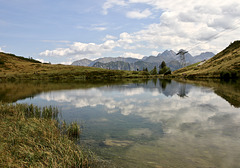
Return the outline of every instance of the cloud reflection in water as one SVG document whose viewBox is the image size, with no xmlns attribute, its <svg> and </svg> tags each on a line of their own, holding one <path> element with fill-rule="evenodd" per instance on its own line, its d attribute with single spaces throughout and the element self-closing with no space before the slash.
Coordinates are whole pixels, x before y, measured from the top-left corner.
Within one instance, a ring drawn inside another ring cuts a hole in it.
<svg viewBox="0 0 240 168">
<path fill-rule="evenodd" d="M 143 160 L 143 158 L 151 160 L 154 158 L 147 158 L 146 155 L 151 155 L 155 154 L 159 156 L 153 162 L 157 165 L 173 166 L 180 165 L 176 162 L 181 162 L 186 167 L 190 167 L 200 165 L 203 167 L 237 167 L 238 163 L 235 157 L 240 155 L 240 110 L 231 106 L 227 101 L 217 95 L 210 89 L 202 87 L 196 87 L 192 85 L 179 83 L 172 81 L 163 86 L 160 80 L 156 82 L 148 82 L 148 84 L 134 84 L 113 86 L 109 86 L 84 90 L 80 89 L 74 90 L 57 91 L 41 94 L 35 98 L 44 101 L 56 102 L 58 105 L 68 109 L 75 109 L 76 113 L 72 114 L 74 119 L 83 110 L 90 108 L 89 114 L 92 111 L 98 111 L 100 107 L 104 109 L 105 113 L 114 115 L 119 113 L 125 117 L 136 116 L 143 118 L 149 122 L 157 125 L 161 124 L 165 133 L 163 137 L 150 141 L 146 144 L 133 143 L 130 148 L 125 152 L 126 157 L 135 157 L 136 160 Z M 135 136 L 147 135 L 148 138 L 154 135 L 154 131 L 148 128 L 129 128 L 128 134 Z M 97 121 L 95 117 L 93 121 L 110 122 L 108 117 Z M 62 110 L 66 116 L 72 112 Z M 151 154 L 146 152 L 151 150 Z M 108 132 L 106 135 L 110 136 Z"/>
</svg>

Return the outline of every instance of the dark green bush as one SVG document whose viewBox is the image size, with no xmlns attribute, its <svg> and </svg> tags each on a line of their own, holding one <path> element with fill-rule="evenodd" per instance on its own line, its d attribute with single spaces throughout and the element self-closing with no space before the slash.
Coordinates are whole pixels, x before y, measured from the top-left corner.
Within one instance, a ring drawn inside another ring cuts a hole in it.
<svg viewBox="0 0 240 168">
<path fill-rule="evenodd" d="M 169 67 L 165 66 L 165 67 L 159 70 L 159 74 L 165 74 L 163 75 L 171 74 L 171 69 Z"/>
<path fill-rule="evenodd" d="M 149 75 L 149 72 L 145 71 L 141 71 L 141 73 L 139 74 L 144 75 Z"/>
<path fill-rule="evenodd" d="M 238 78 L 238 73 L 235 71 L 230 71 L 224 70 L 226 71 L 222 71 L 220 74 L 220 78 L 225 79 L 233 79 Z"/>
<path fill-rule="evenodd" d="M 0 59 L 0 65 L 4 65 L 4 61 Z"/>
<path fill-rule="evenodd" d="M 132 74 L 138 74 L 140 72 L 136 71 L 133 71 Z"/>
<path fill-rule="evenodd" d="M 164 75 L 168 75 L 171 74 L 171 70 L 169 69 L 168 71 L 164 73 Z"/>
</svg>

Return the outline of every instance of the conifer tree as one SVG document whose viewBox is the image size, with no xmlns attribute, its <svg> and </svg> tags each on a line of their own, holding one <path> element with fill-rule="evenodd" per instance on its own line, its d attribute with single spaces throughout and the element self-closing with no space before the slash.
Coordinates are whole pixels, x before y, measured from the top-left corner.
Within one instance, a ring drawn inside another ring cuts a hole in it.
<svg viewBox="0 0 240 168">
<path fill-rule="evenodd" d="M 157 70 L 156 65 L 153 70 L 151 70 L 150 74 L 153 75 L 157 75 Z"/>
</svg>

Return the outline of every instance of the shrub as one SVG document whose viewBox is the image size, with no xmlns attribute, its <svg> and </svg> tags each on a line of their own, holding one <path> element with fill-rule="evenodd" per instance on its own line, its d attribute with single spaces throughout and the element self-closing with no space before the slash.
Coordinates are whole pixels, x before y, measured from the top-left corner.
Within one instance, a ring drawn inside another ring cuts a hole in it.
<svg viewBox="0 0 240 168">
<path fill-rule="evenodd" d="M 4 65 L 4 61 L 0 59 L 0 65 Z"/>
<path fill-rule="evenodd" d="M 159 70 L 159 74 L 165 74 L 163 75 L 171 74 L 171 72 L 170 68 L 165 66 L 165 67 Z"/>
<path fill-rule="evenodd" d="M 149 72 L 145 71 L 141 71 L 141 73 L 139 74 L 144 75 L 149 75 Z"/>
<path fill-rule="evenodd" d="M 138 74 L 138 71 L 133 71 L 132 74 Z"/>
<path fill-rule="evenodd" d="M 223 79 L 233 79 L 238 77 L 238 75 L 236 71 L 230 71 L 224 70 L 226 71 L 222 71 L 220 74 L 220 78 Z"/>
<path fill-rule="evenodd" d="M 169 69 L 168 71 L 164 73 L 164 75 L 168 75 L 171 74 L 171 70 Z"/>
</svg>

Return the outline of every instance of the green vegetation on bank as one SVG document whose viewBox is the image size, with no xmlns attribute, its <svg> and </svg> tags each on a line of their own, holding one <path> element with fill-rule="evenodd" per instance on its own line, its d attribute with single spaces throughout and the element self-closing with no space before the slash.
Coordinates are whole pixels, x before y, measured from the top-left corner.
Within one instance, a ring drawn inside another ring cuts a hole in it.
<svg viewBox="0 0 240 168">
<path fill-rule="evenodd" d="M 173 72 L 173 77 L 197 78 L 209 78 L 207 77 L 214 78 L 222 78 L 226 79 L 233 78 L 240 78 L 240 41 L 236 41 L 232 43 L 228 46 L 228 47 L 210 59 L 206 61 L 201 63 L 197 63 L 180 69 Z"/>
<path fill-rule="evenodd" d="M 171 74 L 171 69 L 168 67 L 167 67 L 165 62 L 163 61 L 159 67 L 159 74 L 162 74 L 167 75 Z"/>
<path fill-rule="evenodd" d="M 170 75 L 171 74 L 171 70 L 168 66 L 167 68 L 165 61 L 161 61 L 163 62 L 159 65 L 159 72 L 157 72 L 157 68 L 155 65 L 154 68 L 152 70 L 151 69 L 149 73 L 147 68 L 143 68 L 143 71 L 141 71 L 142 74 L 147 75 L 154 75 L 160 77 L 162 77 L 166 75 Z"/>
<path fill-rule="evenodd" d="M 45 64 L 31 58 L 26 58 L 0 52 L 0 80 L 30 80 L 85 80 L 94 79 L 92 80 L 101 79 L 111 79 L 136 78 L 149 78 L 162 77 L 166 75 L 172 74 L 171 77 L 199 78 L 240 78 L 240 41 L 236 41 L 231 43 L 227 48 L 210 59 L 204 62 L 194 64 L 177 70 L 172 73 L 170 69 L 163 62 L 159 67 L 159 73 L 156 67 L 148 72 L 148 70 L 143 68 L 143 71 L 132 71 L 114 70 L 110 70 L 101 68 L 87 67 L 66 65 L 56 64 L 58 65 Z"/>
<path fill-rule="evenodd" d="M 134 78 L 149 78 L 154 77 L 157 75 L 152 75 L 143 71 L 134 71 L 112 70 L 104 69 L 100 68 L 88 67 L 76 66 L 66 65 L 56 64 L 58 65 L 45 64 L 39 62 L 30 58 L 31 59 L 16 56 L 12 54 L 0 53 L 0 80 L 19 80 L 17 79 L 24 80 L 86 80 L 95 79 L 93 80 L 100 79 L 111 79 Z"/>
<path fill-rule="evenodd" d="M 60 124 L 57 120 L 58 112 L 57 108 L 49 107 L 40 108 L 36 106 L 23 104 L 8 104 L 0 102 L 0 167 L 91 167 L 95 164 L 98 164 L 94 156 L 89 151 L 85 150 L 75 143 L 73 140 L 79 137 L 80 132 L 79 127 L 75 122 L 69 126 L 64 123 Z"/>
</svg>

